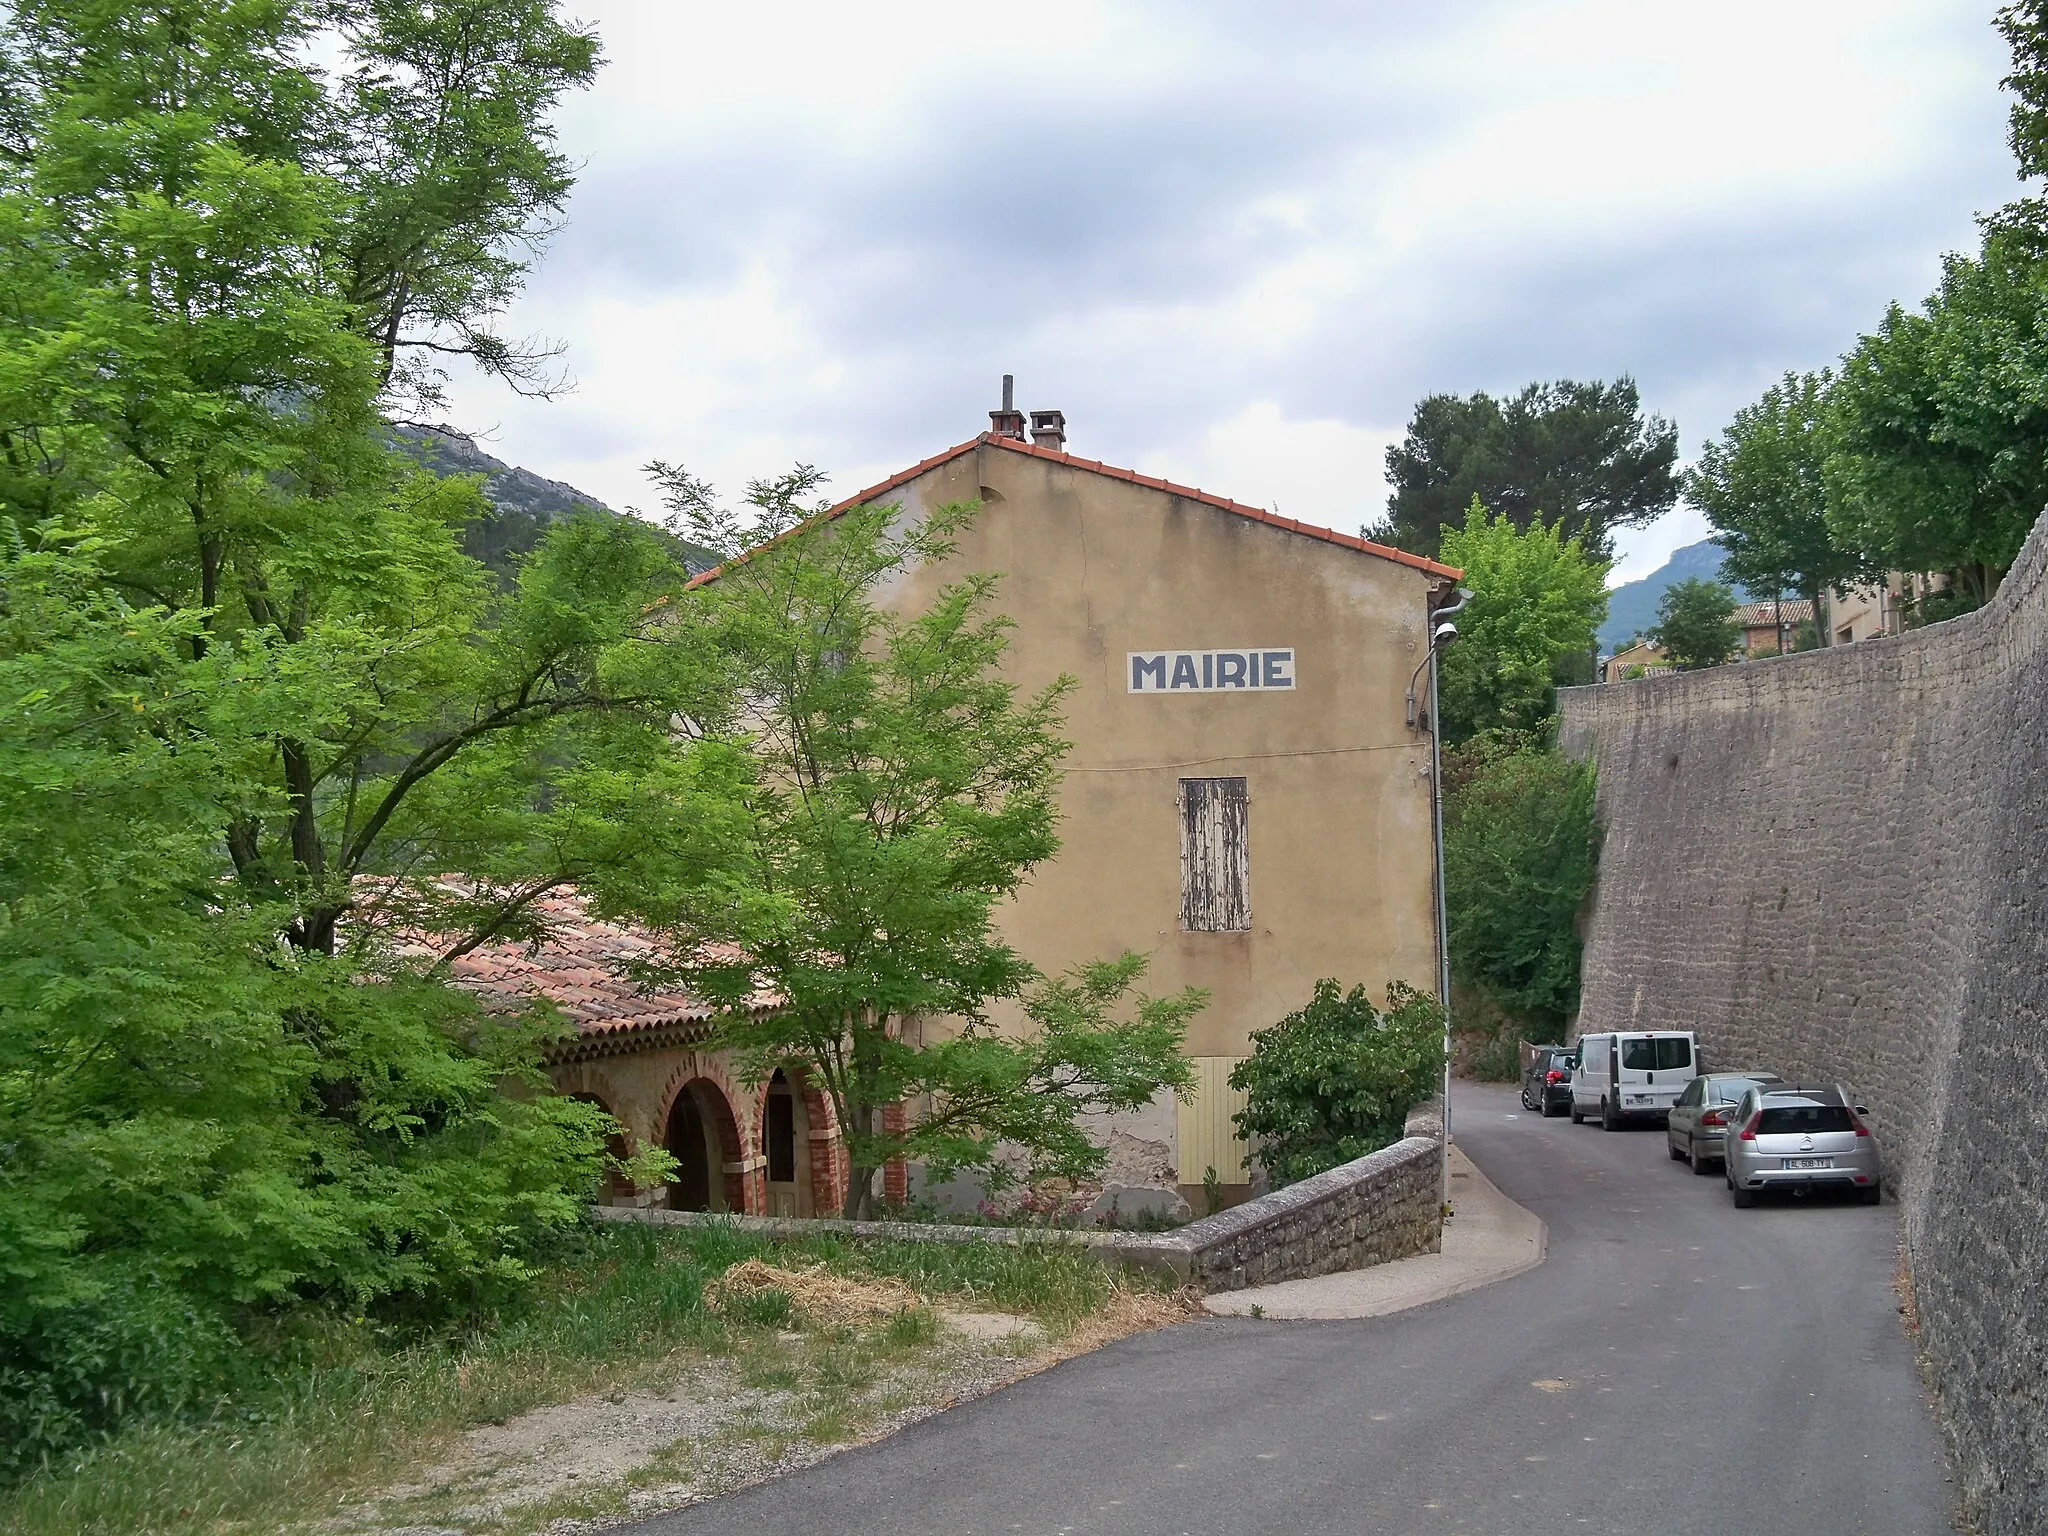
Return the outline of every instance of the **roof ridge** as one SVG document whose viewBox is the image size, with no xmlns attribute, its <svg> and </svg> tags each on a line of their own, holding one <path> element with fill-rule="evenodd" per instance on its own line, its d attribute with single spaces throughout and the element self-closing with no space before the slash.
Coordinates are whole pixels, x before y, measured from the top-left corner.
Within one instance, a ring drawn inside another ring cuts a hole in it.
<svg viewBox="0 0 2048 1536">
<path fill-rule="evenodd" d="M 744 561 L 814 524 L 829 521 L 979 447 L 994 447 L 1168 493 L 1285 530 L 1399 563 L 1452 582 L 1462 578 L 1463 571 L 1426 557 L 1239 502 L 1217 494 L 1002 435 L 984 432 L 860 491 L 748 551 L 691 579 L 685 590 L 716 579 L 728 565 Z"/>
</svg>

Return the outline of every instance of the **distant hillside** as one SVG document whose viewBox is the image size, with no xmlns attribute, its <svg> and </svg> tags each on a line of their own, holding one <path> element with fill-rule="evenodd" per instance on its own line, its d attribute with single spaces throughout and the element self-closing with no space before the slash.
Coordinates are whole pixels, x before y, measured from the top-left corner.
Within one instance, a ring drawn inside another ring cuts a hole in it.
<svg viewBox="0 0 2048 1536">
<path fill-rule="evenodd" d="M 1686 579 L 1720 580 L 1723 553 L 1711 539 L 1676 549 L 1665 565 L 1647 577 L 1620 585 L 1609 592 L 1608 618 L 1596 634 L 1601 653 L 1612 654 L 1632 638 L 1655 624 L 1659 603 L 1666 589 Z M 1739 600 L 1749 600 L 1738 585 L 1735 592 Z"/>
<path fill-rule="evenodd" d="M 467 525 L 463 534 L 465 551 L 501 577 L 509 577 L 522 557 L 534 548 L 551 522 L 583 510 L 607 517 L 626 516 L 576 488 L 509 464 L 480 449 L 471 437 L 448 427 L 393 426 L 390 430 L 400 446 L 425 468 L 439 475 L 479 474 L 485 477 L 481 488 L 494 513 Z M 710 552 L 664 533 L 691 572 L 700 572 L 717 562 Z"/>
</svg>

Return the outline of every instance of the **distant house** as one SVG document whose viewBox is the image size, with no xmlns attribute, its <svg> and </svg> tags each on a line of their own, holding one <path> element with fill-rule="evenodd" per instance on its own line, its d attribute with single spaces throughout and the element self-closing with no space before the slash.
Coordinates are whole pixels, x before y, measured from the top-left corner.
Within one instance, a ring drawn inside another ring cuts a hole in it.
<svg viewBox="0 0 2048 1536">
<path fill-rule="evenodd" d="M 1888 572 L 1883 581 L 1829 592 L 1826 607 L 1832 644 L 1848 644 L 1901 632 L 1906 614 L 1918 603 L 1948 587 L 1946 575 Z"/>
<path fill-rule="evenodd" d="M 1603 662 L 1601 677 L 1603 683 L 1621 682 L 1632 677 L 1671 670 L 1672 665 L 1662 647 L 1640 637 Z"/>
<path fill-rule="evenodd" d="M 1742 626 L 1744 655 L 1751 658 L 1779 655 L 1795 648 L 1798 626 L 1812 623 L 1813 603 L 1805 598 L 1748 603 L 1737 608 L 1734 618 Z"/>
</svg>

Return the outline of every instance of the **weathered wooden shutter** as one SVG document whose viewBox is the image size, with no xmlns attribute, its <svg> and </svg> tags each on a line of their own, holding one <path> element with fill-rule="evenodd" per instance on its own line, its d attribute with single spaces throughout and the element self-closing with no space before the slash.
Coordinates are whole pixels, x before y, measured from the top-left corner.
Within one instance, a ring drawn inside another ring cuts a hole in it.
<svg viewBox="0 0 2048 1536">
<path fill-rule="evenodd" d="M 1248 878 L 1248 799 L 1246 778 L 1181 779 L 1180 784 L 1182 904 L 1181 927 L 1190 932 L 1248 931 L 1251 927 Z"/>
</svg>

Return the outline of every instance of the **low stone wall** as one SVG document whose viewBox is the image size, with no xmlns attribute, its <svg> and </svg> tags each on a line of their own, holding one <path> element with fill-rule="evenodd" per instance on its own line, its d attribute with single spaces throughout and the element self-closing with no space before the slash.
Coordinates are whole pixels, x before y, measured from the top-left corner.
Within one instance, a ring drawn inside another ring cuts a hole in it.
<svg viewBox="0 0 2048 1536">
<path fill-rule="evenodd" d="M 723 1225 L 779 1240 L 836 1234 L 858 1240 L 1078 1245 L 1098 1260 L 1166 1273 L 1202 1292 L 1217 1292 L 1359 1268 L 1438 1249 L 1441 1241 L 1440 1140 L 1413 1135 L 1393 1146 L 1167 1233 L 1152 1234 L 885 1222 L 771 1218 L 598 1206 L 591 1213 L 601 1220 L 667 1226 Z"/>
<path fill-rule="evenodd" d="M 1439 1249 L 1441 1242 L 1441 1141 L 1418 1136 L 1198 1221 L 1165 1236 L 1185 1246 L 1189 1281 L 1205 1292 L 1225 1291 L 1365 1267 Z"/>
</svg>

